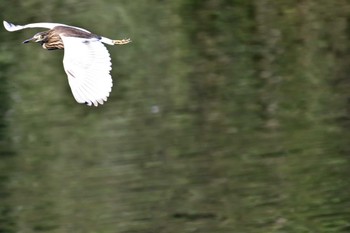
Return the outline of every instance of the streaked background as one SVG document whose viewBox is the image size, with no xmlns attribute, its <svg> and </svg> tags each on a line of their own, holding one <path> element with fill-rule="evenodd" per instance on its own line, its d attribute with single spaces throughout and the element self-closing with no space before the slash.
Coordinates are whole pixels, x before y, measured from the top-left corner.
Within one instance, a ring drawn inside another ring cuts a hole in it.
<svg viewBox="0 0 350 233">
<path fill-rule="evenodd" d="M 177 233 L 195 232 L 206 233 L 331 233 L 350 232 L 350 192 L 349 129 L 350 2 L 343 0 L 332 1 L 326 0 L 283 1 L 267 0 L 211 0 L 143 1 L 103 0 L 97 1 L 51 0 L 0 1 L 1 18 L 16 24 L 36 22 L 58 22 L 85 28 L 95 33 L 114 39 L 131 38 L 133 43 L 123 46 L 108 46 L 113 62 L 114 87 L 111 96 L 106 104 L 97 108 L 77 104 L 70 91 L 62 65 L 63 51 L 46 51 L 36 44 L 20 44 L 42 29 L 31 29 L 11 33 L 0 27 L 0 232 L 99 233 L 134 233 L 138 232 Z"/>
</svg>

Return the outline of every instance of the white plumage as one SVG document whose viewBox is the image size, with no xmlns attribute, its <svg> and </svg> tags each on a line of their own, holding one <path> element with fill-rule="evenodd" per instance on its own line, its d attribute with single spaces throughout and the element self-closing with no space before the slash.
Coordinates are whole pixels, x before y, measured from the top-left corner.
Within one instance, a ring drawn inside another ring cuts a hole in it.
<svg viewBox="0 0 350 233">
<path fill-rule="evenodd" d="M 39 23 L 34 23 L 23 25 L 15 25 L 6 21 L 3 21 L 3 24 L 6 30 L 11 32 L 20 30 L 28 28 L 43 28 L 52 29 L 57 26 L 67 26 L 73 28 L 75 28 L 86 32 L 90 32 L 88 30 L 81 28 L 58 23 L 49 23 L 45 22 Z"/>
<path fill-rule="evenodd" d="M 108 52 L 104 45 L 98 39 L 89 39 L 70 37 L 61 36 L 65 47 L 65 50 L 63 62 L 64 68 L 68 76 L 68 80 L 74 97 L 78 103 L 86 103 L 90 105 L 94 104 L 96 106 L 106 101 L 113 86 L 111 75 L 110 76 L 111 64 L 110 57 Z"/>
<path fill-rule="evenodd" d="M 110 74 L 112 67 L 110 55 L 103 43 L 112 45 L 117 44 L 126 44 L 130 42 L 130 39 L 118 40 L 113 40 L 103 37 L 95 35 L 84 29 L 67 25 L 54 23 L 35 23 L 24 25 L 16 25 L 3 21 L 5 29 L 11 32 L 28 28 L 46 28 L 51 29 L 46 32 L 38 33 L 32 38 L 23 42 L 25 43 L 31 40 L 42 44 L 45 49 L 53 49 L 64 48 L 64 53 L 63 64 L 73 96 L 78 103 L 84 103 L 90 106 L 92 105 L 97 106 L 107 100 L 111 91 L 113 84 L 112 78 Z M 50 47 L 51 39 L 56 36 L 54 43 L 52 43 L 54 47 Z M 56 46 L 57 42 L 57 37 L 60 44 Z"/>
</svg>

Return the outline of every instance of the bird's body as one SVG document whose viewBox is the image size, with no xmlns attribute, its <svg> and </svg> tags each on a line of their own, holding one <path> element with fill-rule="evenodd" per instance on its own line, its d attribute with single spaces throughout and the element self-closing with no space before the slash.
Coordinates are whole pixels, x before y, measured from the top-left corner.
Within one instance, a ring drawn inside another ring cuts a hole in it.
<svg viewBox="0 0 350 233">
<path fill-rule="evenodd" d="M 11 31 L 21 30 L 27 28 L 48 28 L 49 30 L 35 34 L 32 38 L 24 41 L 23 44 L 32 41 L 41 44 L 43 48 L 48 50 L 63 49 L 65 50 L 63 62 L 65 70 L 67 74 L 69 83 L 74 97 L 78 103 L 84 103 L 90 106 L 92 105 L 97 106 L 107 100 L 113 84 L 110 73 L 111 67 L 110 55 L 102 42 L 110 45 L 121 44 L 126 44 L 130 42 L 130 39 L 117 40 L 113 40 L 100 36 L 94 34 L 84 29 L 68 25 L 53 23 L 36 23 L 24 25 L 15 25 L 4 21 L 3 23 L 6 30 Z"/>
<path fill-rule="evenodd" d="M 37 35 L 42 35 L 45 39 L 39 42 L 43 47 L 45 49 L 51 50 L 58 49 L 64 49 L 64 44 L 61 38 L 61 36 L 72 37 L 90 39 L 95 38 L 99 40 L 101 39 L 101 36 L 98 36 L 89 32 L 81 30 L 77 28 L 66 26 L 56 26 L 52 29 L 47 31 L 37 33 Z"/>
</svg>

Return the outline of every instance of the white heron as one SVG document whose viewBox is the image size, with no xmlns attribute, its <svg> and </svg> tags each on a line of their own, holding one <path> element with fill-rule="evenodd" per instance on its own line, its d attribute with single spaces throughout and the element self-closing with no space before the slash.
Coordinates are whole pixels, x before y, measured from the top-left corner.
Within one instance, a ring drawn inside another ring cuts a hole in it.
<svg viewBox="0 0 350 233">
<path fill-rule="evenodd" d="M 37 33 L 31 38 L 22 42 L 27 43 L 31 41 L 41 44 L 44 49 L 52 50 L 59 49 L 64 49 L 64 53 L 63 64 L 73 96 L 78 103 L 83 103 L 89 106 L 103 104 L 109 96 L 113 85 L 113 81 L 110 72 L 112 68 L 111 59 L 108 51 L 103 43 L 110 45 L 122 45 L 131 42 L 131 39 L 114 40 L 101 36 L 96 35 L 82 28 L 56 23 L 34 23 L 23 25 L 15 25 L 3 20 L 3 24 L 6 30 L 11 32 L 29 28 L 46 28 L 50 30 Z"/>
</svg>

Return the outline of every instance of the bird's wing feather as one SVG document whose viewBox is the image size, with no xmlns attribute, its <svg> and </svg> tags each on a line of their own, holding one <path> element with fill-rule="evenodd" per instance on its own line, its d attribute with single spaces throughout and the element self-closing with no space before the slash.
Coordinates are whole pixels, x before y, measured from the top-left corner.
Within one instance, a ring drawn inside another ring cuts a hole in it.
<svg viewBox="0 0 350 233">
<path fill-rule="evenodd" d="M 85 103 L 90 106 L 93 105 L 103 104 L 107 99 L 113 85 L 112 79 L 110 74 L 111 68 L 111 60 L 108 51 L 104 45 L 96 38 L 89 39 L 73 37 L 60 36 L 64 44 L 64 56 L 63 63 L 65 71 L 67 74 L 69 83 L 74 97 L 78 103 Z"/>
<path fill-rule="evenodd" d="M 77 27 L 67 25 L 58 23 L 49 23 L 45 22 L 39 23 L 34 23 L 23 25 L 15 25 L 6 21 L 3 21 L 3 24 L 6 30 L 11 32 L 20 30 L 28 28 L 43 28 L 52 29 L 57 26 L 66 26 L 75 28 L 88 32 L 90 32 L 85 29 L 84 29 Z"/>
</svg>

